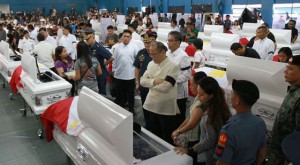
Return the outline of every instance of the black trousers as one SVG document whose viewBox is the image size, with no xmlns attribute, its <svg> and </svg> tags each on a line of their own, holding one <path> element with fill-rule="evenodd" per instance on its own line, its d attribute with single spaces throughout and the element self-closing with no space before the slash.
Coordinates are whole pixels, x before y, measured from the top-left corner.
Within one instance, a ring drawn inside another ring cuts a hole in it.
<svg viewBox="0 0 300 165">
<path fill-rule="evenodd" d="M 150 130 L 151 126 L 150 121 L 150 112 L 144 109 L 143 106 L 147 96 L 148 92 L 149 91 L 144 91 L 140 90 L 140 94 L 142 105 L 143 112 L 145 121 L 145 128 L 148 130 Z"/>
<path fill-rule="evenodd" d="M 187 98 L 182 98 L 184 99 L 177 99 L 177 104 L 180 111 L 180 115 L 179 116 L 180 123 L 181 123 L 185 120 L 186 116 L 186 106 Z"/>
<path fill-rule="evenodd" d="M 116 77 L 116 95 L 117 93 L 115 103 L 124 108 L 125 108 L 125 104 L 127 100 L 128 102 L 128 107 L 130 112 L 134 113 L 134 97 L 135 83 L 135 79 L 129 80 L 125 80 L 117 79 Z"/>
<path fill-rule="evenodd" d="M 171 137 L 172 132 L 179 127 L 180 123 L 178 119 L 179 116 L 177 115 L 172 116 L 166 115 L 162 115 L 154 113 L 149 111 L 150 115 L 151 131 L 153 133 L 170 144 L 174 145 L 174 143 Z"/>
</svg>

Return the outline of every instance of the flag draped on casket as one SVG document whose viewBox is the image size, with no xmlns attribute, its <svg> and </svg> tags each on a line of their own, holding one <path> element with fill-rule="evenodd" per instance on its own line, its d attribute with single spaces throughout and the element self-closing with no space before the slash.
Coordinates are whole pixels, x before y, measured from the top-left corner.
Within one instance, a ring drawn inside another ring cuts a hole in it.
<svg viewBox="0 0 300 165">
<path fill-rule="evenodd" d="M 19 66 L 15 69 L 13 73 L 10 81 L 9 84 L 11 88 L 14 93 L 17 93 L 18 90 L 17 87 L 22 88 L 23 88 L 23 84 L 21 82 L 21 77 L 24 73 L 23 72 L 22 66 L 21 65 Z"/>
<path fill-rule="evenodd" d="M 45 128 L 47 141 L 51 141 L 53 138 L 53 134 L 52 132 L 54 128 L 54 124 L 56 124 L 62 131 L 63 132 L 69 135 L 76 136 L 82 131 L 84 127 L 81 122 L 78 115 L 77 106 L 78 100 L 78 96 L 74 97 L 73 97 L 62 100 L 55 103 L 48 107 L 40 117 L 43 125 Z"/>
</svg>

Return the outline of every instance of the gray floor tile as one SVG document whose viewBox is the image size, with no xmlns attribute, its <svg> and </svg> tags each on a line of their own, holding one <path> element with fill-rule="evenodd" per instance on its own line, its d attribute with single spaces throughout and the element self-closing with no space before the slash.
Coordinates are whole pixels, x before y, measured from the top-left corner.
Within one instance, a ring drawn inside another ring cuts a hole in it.
<svg viewBox="0 0 300 165">
<path fill-rule="evenodd" d="M 23 103 L 22 96 L 19 94 L 13 95 L 13 101 L 8 97 L 11 91 L 8 87 L 4 88 L 0 87 L 0 165 L 41 165 L 45 164 L 48 165 L 64 165 L 68 164 L 67 157 L 64 152 L 57 143 L 53 141 L 49 143 L 44 139 L 40 139 L 37 135 L 38 128 L 40 127 L 40 121 L 36 119 L 35 114 L 30 112 L 29 108 L 27 108 L 27 117 L 22 117 L 19 109 L 23 107 Z M 0 82 L 2 82 L 1 77 Z"/>
<path fill-rule="evenodd" d="M 35 155 L 34 154 L 32 155 L 28 155 L 23 157 L 19 157 L 13 160 L 6 162 L 0 163 L 0 165 L 42 165 L 42 163 L 39 158 Z"/>
</svg>

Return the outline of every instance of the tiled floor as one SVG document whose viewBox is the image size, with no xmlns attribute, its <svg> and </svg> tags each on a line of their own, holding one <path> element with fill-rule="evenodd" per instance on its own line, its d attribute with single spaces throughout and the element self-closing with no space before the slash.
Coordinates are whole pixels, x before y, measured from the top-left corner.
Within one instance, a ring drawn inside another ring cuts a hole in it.
<svg viewBox="0 0 300 165">
<path fill-rule="evenodd" d="M 22 98 L 20 94 L 13 95 L 13 100 L 9 99 L 10 88 L 6 86 L 6 88 L 0 88 L 0 165 L 66 165 L 68 162 L 66 155 L 57 143 L 53 141 L 49 143 L 44 139 L 40 139 L 37 135 L 37 131 L 39 127 L 39 121 L 34 114 L 28 111 L 27 116 L 23 117 L 19 109 L 23 107 L 23 103 Z"/>
</svg>

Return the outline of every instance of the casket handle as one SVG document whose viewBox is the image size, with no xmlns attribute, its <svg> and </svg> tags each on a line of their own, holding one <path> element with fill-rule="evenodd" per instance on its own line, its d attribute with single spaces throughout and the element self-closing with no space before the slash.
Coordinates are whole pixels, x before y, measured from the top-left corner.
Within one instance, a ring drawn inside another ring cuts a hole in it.
<svg viewBox="0 0 300 165">
<path fill-rule="evenodd" d="M 258 111 L 258 115 L 259 115 L 266 118 L 273 119 L 273 117 L 276 115 L 274 113 L 268 110 L 263 108 L 259 108 Z"/>
<path fill-rule="evenodd" d="M 76 148 L 78 149 L 76 150 L 79 155 L 80 158 L 84 161 L 86 161 L 88 157 L 88 152 L 83 146 L 79 144 L 79 146 L 78 144 Z"/>
</svg>

